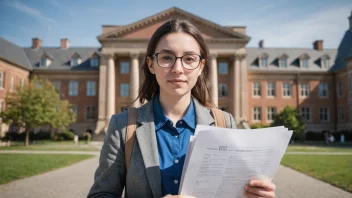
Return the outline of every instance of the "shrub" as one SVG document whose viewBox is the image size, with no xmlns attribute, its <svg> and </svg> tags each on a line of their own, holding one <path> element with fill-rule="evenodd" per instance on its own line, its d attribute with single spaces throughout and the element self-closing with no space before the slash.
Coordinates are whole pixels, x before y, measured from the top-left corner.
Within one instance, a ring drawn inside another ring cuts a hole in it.
<svg viewBox="0 0 352 198">
<path fill-rule="evenodd" d="M 310 141 L 325 141 L 325 137 L 323 133 L 319 132 L 307 131 L 305 134 L 305 140 Z"/>
<path fill-rule="evenodd" d="M 257 124 L 253 124 L 249 127 L 251 127 L 251 129 L 266 128 L 270 126 L 269 125 L 265 125 L 261 123 L 255 123 Z"/>
<path fill-rule="evenodd" d="M 60 133 L 59 136 L 59 140 L 73 140 L 74 138 L 74 133 L 69 131 L 64 131 Z"/>
</svg>

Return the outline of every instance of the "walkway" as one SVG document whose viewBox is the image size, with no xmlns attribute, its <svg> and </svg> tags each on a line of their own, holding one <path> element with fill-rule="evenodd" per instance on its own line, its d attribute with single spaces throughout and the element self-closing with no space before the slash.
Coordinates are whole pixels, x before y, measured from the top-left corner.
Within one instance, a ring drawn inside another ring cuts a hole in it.
<svg viewBox="0 0 352 198">
<path fill-rule="evenodd" d="M 1 198 L 11 198 L 15 197 L 30 198 L 46 197 L 65 198 L 71 198 L 86 197 L 87 194 L 93 182 L 93 176 L 98 164 L 98 156 L 73 165 L 50 172 L 28 178 L 15 181 L 4 185 L 0 185 L 0 192 Z M 286 167 L 280 166 L 275 178 L 273 182 L 277 185 L 276 195 L 280 198 L 352 198 L 352 194 L 303 174 Z M 93 154 L 98 155 L 97 152 L 63 152 L 53 151 L 49 152 L 45 151 L 25 151 L 25 153 L 63 153 L 70 154 L 74 153 L 85 154 Z M 8 151 L 12 153 L 15 151 Z M 5 151 L 0 152 L 4 153 Z"/>
</svg>

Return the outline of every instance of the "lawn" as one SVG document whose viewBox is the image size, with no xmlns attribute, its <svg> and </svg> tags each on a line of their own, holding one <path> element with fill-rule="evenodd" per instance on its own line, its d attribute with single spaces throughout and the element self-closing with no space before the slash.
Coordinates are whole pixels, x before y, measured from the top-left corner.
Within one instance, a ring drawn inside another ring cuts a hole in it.
<svg viewBox="0 0 352 198">
<path fill-rule="evenodd" d="M 293 145 L 289 145 L 286 151 L 287 152 L 351 152 L 352 154 L 352 147 L 337 147 L 319 146 L 314 146 L 316 145 L 311 146 Z"/>
<path fill-rule="evenodd" d="M 281 164 L 297 170 L 303 173 L 341 188 L 350 192 L 352 192 L 352 156 L 346 155 L 348 156 L 342 155 L 286 155 L 282 158 Z"/>
<path fill-rule="evenodd" d="M 0 150 L 35 150 L 56 151 L 99 151 L 101 150 L 97 148 L 92 145 L 88 144 L 84 144 L 86 143 L 84 141 L 80 141 L 78 146 L 74 145 L 73 141 L 57 141 L 59 142 L 53 141 L 42 141 L 34 144 L 31 144 L 27 147 L 25 147 L 23 142 L 13 142 L 13 146 L 9 147 L 0 147 Z"/>
<path fill-rule="evenodd" d="M 68 155 L 54 154 L 56 155 L 48 154 L 0 154 L 0 184 L 11 182 L 11 181 L 31 176 L 46 172 L 51 171 L 55 169 L 67 166 L 89 158 L 94 157 L 94 155 Z"/>
</svg>

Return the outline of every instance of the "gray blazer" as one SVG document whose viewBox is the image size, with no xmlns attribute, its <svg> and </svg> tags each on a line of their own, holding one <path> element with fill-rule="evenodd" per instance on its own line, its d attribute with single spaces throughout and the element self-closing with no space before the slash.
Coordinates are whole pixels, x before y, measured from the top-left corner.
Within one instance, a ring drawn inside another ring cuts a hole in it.
<svg viewBox="0 0 352 198">
<path fill-rule="evenodd" d="M 154 125 L 153 102 L 151 101 L 138 109 L 136 136 L 136 140 L 133 148 L 130 167 L 126 172 L 124 151 L 125 143 L 125 139 L 127 120 L 127 111 L 122 112 L 112 116 L 100 155 L 99 165 L 95 173 L 93 186 L 92 186 L 88 195 L 89 198 L 103 197 L 106 198 L 114 198 L 121 197 L 125 186 L 125 197 L 132 198 L 159 198 L 162 196 L 161 187 L 161 179 L 157 143 Z M 193 99 L 195 108 L 196 118 L 196 124 L 205 125 L 214 125 L 214 120 L 209 109 L 203 106 L 195 99 Z M 226 128 L 236 128 L 235 122 L 231 114 L 225 112 Z"/>
</svg>

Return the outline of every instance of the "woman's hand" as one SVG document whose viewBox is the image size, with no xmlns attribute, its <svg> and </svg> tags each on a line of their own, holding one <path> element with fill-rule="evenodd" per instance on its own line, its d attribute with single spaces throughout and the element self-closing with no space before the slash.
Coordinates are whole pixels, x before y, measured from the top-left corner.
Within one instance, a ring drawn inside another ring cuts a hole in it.
<svg viewBox="0 0 352 198">
<path fill-rule="evenodd" d="M 167 195 L 161 198 L 197 198 L 193 196 L 188 196 L 178 195 L 169 195 L 171 194 Z"/>
<path fill-rule="evenodd" d="M 249 184 L 246 186 L 245 187 L 245 191 L 248 197 L 251 198 L 262 198 L 260 197 L 269 198 L 275 198 L 275 193 L 276 185 L 270 182 L 270 181 L 252 180 L 251 180 Z"/>
</svg>

